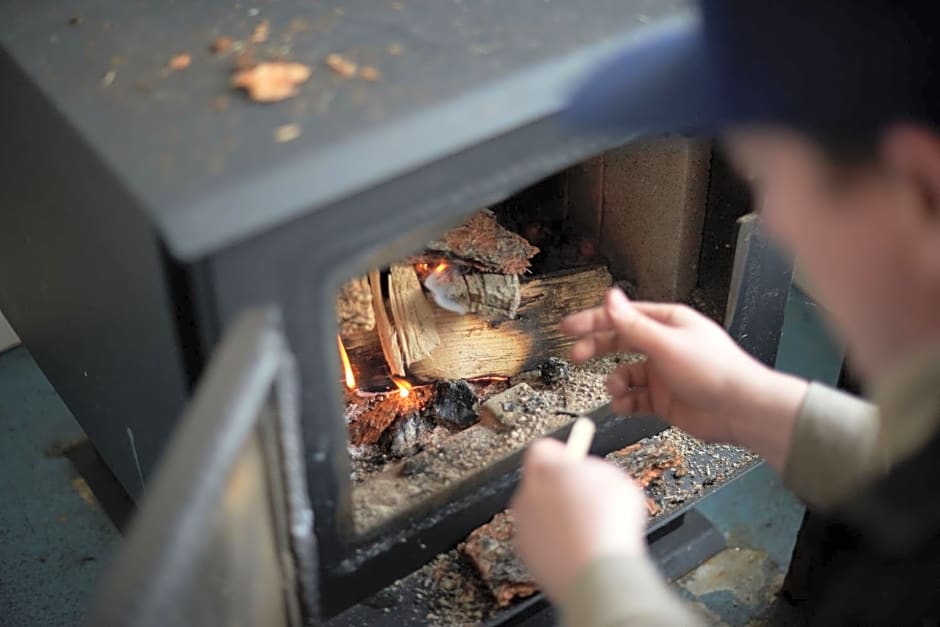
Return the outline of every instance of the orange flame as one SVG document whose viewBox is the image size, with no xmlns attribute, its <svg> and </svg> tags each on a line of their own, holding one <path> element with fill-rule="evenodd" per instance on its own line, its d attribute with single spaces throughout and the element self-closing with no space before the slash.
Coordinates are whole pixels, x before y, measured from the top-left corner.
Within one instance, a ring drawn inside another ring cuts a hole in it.
<svg viewBox="0 0 940 627">
<path fill-rule="evenodd" d="M 399 394 L 401 398 L 407 398 L 410 394 L 413 387 L 407 380 L 402 379 L 395 377 L 391 377 L 393 381 L 399 390 Z"/>
<path fill-rule="evenodd" d="M 345 348 L 339 335 L 338 334 L 337 339 L 339 351 L 344 370 L 346 388 L 352 389 L 356 389 L 356 380 Z"/>
<path fill-rule="evenodd" d="M 442 262 L 438 264 L 438 265 L 434 270 L 435 273 L 440 273 L 444 272 L 447 268 L 448 267 L 446 263 Z"/>
</svg>

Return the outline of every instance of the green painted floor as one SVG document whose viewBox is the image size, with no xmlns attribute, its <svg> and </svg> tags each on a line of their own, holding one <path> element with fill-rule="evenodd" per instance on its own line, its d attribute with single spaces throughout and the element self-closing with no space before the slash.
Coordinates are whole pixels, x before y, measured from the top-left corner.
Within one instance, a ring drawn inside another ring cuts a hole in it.
<svg viewBox="0 0 940 627">
<path fill-rule="evenodd" d="M 0 540 L 0 625 L 15 627 L 77 626 L 120 535 L 100 507 L 64 452 L 82 436 L 81 430 L 23 347 L 0 354 Z M 712 496 L 699 509 L 726 535 L 728 548 L 676 583 L 681 594 L 698 605 L 717 624 L 735 625 L 763 624 L 788 563 L 803 507 L 781 486 L 778 476 L 764 466 Z M 812 304 L 796 290 L 791 296 L 778 367 L 830 382 L 838 375 L 839 353 L 827 338 Z"/>
</svg>

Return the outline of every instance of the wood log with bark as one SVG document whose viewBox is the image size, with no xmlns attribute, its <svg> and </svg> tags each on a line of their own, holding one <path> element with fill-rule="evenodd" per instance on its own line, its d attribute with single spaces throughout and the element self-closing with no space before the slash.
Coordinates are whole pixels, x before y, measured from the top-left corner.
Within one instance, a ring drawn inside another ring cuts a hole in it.
<svg viewBox="0 0 940 627">
<path fill-rule="evenodd" d="M 410 263 L 436 263 L 443 258 L 489 273 L 520 275 L 526 272 L 530 266 L 530 259 L 538 253 L 539 249 L 531 244 L 523 237 L 499 225 L 494 214 L 485 210 L 473 215 L 466 223 L 445 233 L 441 238 L 429 242 L 426 246 L 427 252 L 409 259 Z"/>
<path fill-rule="evenodd" d="M 489 376 L 510 376 L 536 368 L 549 357 L 564 354 L 574 341 L 561 333 L 559 326 L 562 319 L 568 314 L 600 304 L 612 280 L 605 266 L 589 268 L 543 275 L 521 283 L 517 318 L 496 324 L 478 315 L 462 315 L 439 308 L 434 309 L 434 322 L 441 343 L 427 357 L 410 365 L 407 369 L 408 376 L 417 382 L 430 382 L 440 379 L 471 379 Z M 387 371 L 383 346 L 378 339 L 383 333 L 357 332 L 343 338 L 351 360 L 358 366 L 364 388 L 385 379 Z M 377 330 L 382 328 L 381 314 L 376 306 Z"/>
<path fill-rule="evenodd" d="M 349 334 L 348 337 L 366 337 L 377 342 L 385 364 L 392 375 L 405 376 L 405 366 L 397 334 L 389 319 L 381 287 L 381 276 L 379 270 L 371 270 L 369 274 L 370 289 L 372 293 L 375 318 L 376 322 L 375 333 L 367 333 Z M 368 369 L 367 373 L 374 374 L 374 369 Z M 364 365 L 357 360 L 353 361 L 361 366 Z"/>
<path fill-rule="evenodd" d="M 488 320 L 499 321 L 515 318 L 521 301 L 521 284 L 517 275 L 465 272 L 457 265 L 443 265 L 430 272 L 424 281 L 424 286 L 428 289 L 437 305 L 449 311 L 460 314 L 475 313 Z"/>
<path fill-rule="evenodd" d="M 428 357 L 441 341 L 437 332 L 433 307 L 426 298 L 413 265 L 394 265 L 390 268 L 389 279 L 389 301 L 399 345 L 406 368 L 412 364 Z"/>
</svg>

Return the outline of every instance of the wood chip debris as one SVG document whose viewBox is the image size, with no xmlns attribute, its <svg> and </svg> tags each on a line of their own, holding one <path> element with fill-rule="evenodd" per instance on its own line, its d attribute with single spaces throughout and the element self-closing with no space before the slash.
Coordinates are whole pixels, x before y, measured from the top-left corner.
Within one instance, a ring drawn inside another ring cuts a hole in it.
<svg viewBox="0 0 940 627">
<path fill-rule="evenodd" d="M 646 439 L 609 454 L 608 459 L 624 470 L 644 489 L 670 469 L 683 467 L 685 460 L 681 451 L 673 444 L 652 439 Z"/>
<path fill-rule="evenodd" d="M 325 63 L 329 68 L 339 75 L 345 78 L 352 78 L 356 76 L 358 72 L 358 64 L 344 56 L 336 53 L 332 53 L 326 56 Z"/>
<path fill-rule="evenodd" d="M 359 76 L 363 79 L 367 81 L 373 82 L 379 80 L 381 77 L 380 73 L 376 67 L 370 66 L 363 66 L 359 72 Z"/>
<path fill-rule="evenodd" d="M 270 33 L 270 22 L 267 20 L 263 20 L 255 26 L 250 39 L 251 43 L 258 44 L 266 43 Z"/>
<path fill-rule="evenodd" d="M 302 133 L 302 128 L 300 125 L 293 123 L 280 125 L 275 131 L 274 135 L 275 139 L 278 143 L 286 143 L 294 140 L 300 137 Z"/>
<path fill-rule="evenodd" d="M 112 85 L 116 79 L 117 73 L 115 70 L 110 70 L 101 78 L 101 83 L 103 87 L 108 87 Z"/>
<path fill-rule="evenodd" d="M 233 87 L 243 89 L 247 92 L 249 97 L 256 102 L 276 102 L 298 95 L 298 86 L 308 80 L 311 74 L 311 68 L 304 64 L 293 62 L 264 62 L 247 69 L 236 72 L 231 81 Z"/>
<path fill-rule="evenodd" d="M 172 56 L 167 65 L 167 69 L 171 71 L 175 71 L 187 69 L 192 64 L 192 58 L 190 54 L 186 53 L 182 53 Z"/>
<path fill-rule="evenodd" d="M 495 516 L 492 521 L 474 530 L 458 548 L 470 559 L 500 607 L 507 607 L 514 599 L 531 596 L 539 590 L 536 583 L 512 548 L 512 542 L 515 532 L 514 520 L 509 512 L 503 512 Z"/>
<path fill-rule="evenodd" d="M 209 49 L 213 54 L 220 55 L 224 54 L 232 49 L 234 42 L 230 37 L 220 36 L 215 39 L 210 45 Z"/>
</svg>

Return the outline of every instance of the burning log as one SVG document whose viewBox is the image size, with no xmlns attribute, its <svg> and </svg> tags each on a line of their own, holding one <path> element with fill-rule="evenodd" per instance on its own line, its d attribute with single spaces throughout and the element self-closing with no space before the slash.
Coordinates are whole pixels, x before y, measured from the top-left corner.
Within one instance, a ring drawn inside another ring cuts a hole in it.
<svg viewBox="0 0 940 627">
<path fill-rule="evenodd" d="M 513 376 L 521 372 L 538 368 L 548 357 L 563 354 L 571 345 L 572 339 L 562 334 L 559 325 L 563 317 L 573 312 L 600 304 L 612 280 L 607 268 L 600 266 L 545 275 L 520 283 L 521 298 L 517 318 L 496 324 L 478 315 L 461 315 L 438 308 L 434 310 L 435 327 L 441 343 L 426 358 L 407 367 L 411 379 L 420 382 L 431 382 L 441 379 L 473 379 L 492 376 Z M 360 332 L 343 337 L 350 358 L 362 372 L 385 373 L 385 342 L 382 330 L 383 324 L 380 309 L 376 307 L 376 328 L 380 333 Z"/>
<path fill-rule="evenodd" d="M 367 277 L 360 277 L 347 282 L 339 291 L 336 301 L 336 308 L 337 322 L 341 335 L 345 335 L 359 331 L 371 331 L 375 326 L 375 319 L 372 294 Z"/>
<path fill-rule="evenodd" d="M 434 310 L 426 298 L 413 266 L 409 265 L 395 265 L 390 268 L 389 281 L 389 300 L 395 324 L 395 331 L 404 361 L 406 367 L 429 356 L 434 349 L 442 343 L 436 329 Z"/>
<path fill-rule="evenodd" d="M 429 387 L 407 388 L 385 394 L 377 395 L 363 403 L 361 410 L 356 412 L 351 418 L 348 430 L 350 445 L 359 446 L 366 444 L 375 444 L 395 421 L 421 409 L 429 400 L 431 396 L 431 391 Z"/>
<path fill-rule="evenodd" d="M 369 334 L 365 337 L 372 339 L 377 337 L 384 360 L 393 375 L 405 376 L 405 365 L 395 330 L 392 326 L 385 308 L 384 299 L 382 295 L 380 274 L 378 270 L 372 270 L 369 274 L 369 278 L 376 323 L 376 334 Z"/>
<path fill-rule="evenodd" d="M 447 232 L 440 239 L 430 242 L 425 248 L 433 254 L 415 258 L 409 261 L 432 263 L 438 261 L 442 256 L 488 273 L 520 275 L 526 272 L 530 266 L 529 260 L 539 252 L 538 248 L 532 245 L 523 237 L 498 225 L 495 215 L 488 211 L 481 211 L 473 216 L 463 225 Z"/>
</svg>

